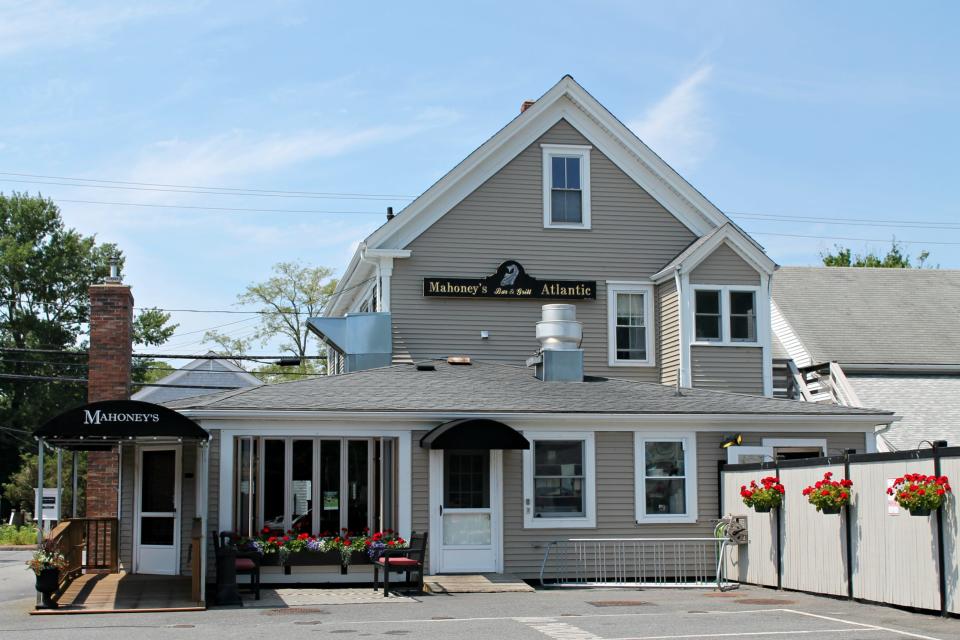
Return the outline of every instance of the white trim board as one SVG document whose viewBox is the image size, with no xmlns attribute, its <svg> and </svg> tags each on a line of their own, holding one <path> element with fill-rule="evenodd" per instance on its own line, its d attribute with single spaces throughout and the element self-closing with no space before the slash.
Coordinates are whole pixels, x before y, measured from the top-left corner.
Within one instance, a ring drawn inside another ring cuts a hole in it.
<svg viewBox="0 0 960 640">
<path fill-rule="evenodd" d="M 597 503 L 596 498 L 596 470 L 595 431 L 540 431 L 524 430 L 524 434 L 531 443 L 531 448 L 522 451 L 523 509 L 524 529 L 581 529 L 596 528 Z M 584 516 L 535 518 L 533 514 L 534 490 L 533 486 L 534 456 L 535 441 L 547 441 L 551 440 L 583 440 Z"/>
<path fill-rule="evenodd" d="M 673 523 L 696 523 L 698 516 L 698 483 L 697 474 L 698 460 L 696 432 L 649 432 L 635 431 L 634 436 L 634 454 L 635 518 L 638 524 Z M 646 505 L 645 446 L 646 441 L 663 442 L 681 442 L 684 450 L 685 494 L 685 514 L 646 514 Z"/>
</svg>

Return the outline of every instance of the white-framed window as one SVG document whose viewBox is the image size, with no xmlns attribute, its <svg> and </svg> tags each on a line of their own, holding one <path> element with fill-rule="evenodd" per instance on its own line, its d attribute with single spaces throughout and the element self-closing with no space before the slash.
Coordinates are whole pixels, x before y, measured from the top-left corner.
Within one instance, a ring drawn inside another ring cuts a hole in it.
<svg viewBox="0 0 960 640">
<path fill-rule="evenodd" d="M 595 481 L 595 453 L 593 432 L 526 432 L 525 435 L 531 444 L 530 449 L 523 452 L 524 506 L 524 528 L 592 528 L 596 526 Z"/>
<path fill-rule="evenodd" d="M 691 523 L 697 521 L 697 475 L 696 434 L 692 432 L 658 434 L 634 432 L 636 518 L 639 523 Z"/>
<path fill-rule="evenodd" d="M 694 344 L 755 345 L 759 344 L 758 331 L 758 295 L 759 287 L 740 285 L 723 286 L 693 285 Z"/>
<path fill-rule="evenodd" d="M 655 362 L 655 350 L 653 304 L 653 286 L 649 284 L 607 281 L 608 349 L 608 365 L 613 366 L 653 366 Z"/>
<path fill-rule="evenodd" d="M 590 146 L 542 144 L 543 168 L 544 228 L 590 229 L 591 222 L 590 215 Z"/>
</svg>

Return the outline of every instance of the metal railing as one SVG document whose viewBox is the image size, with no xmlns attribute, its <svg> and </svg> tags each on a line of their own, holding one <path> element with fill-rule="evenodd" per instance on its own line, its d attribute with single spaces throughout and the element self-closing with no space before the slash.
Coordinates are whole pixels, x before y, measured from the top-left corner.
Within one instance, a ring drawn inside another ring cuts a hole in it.
<svg viewBox="0 0 960 640">
<path fill-rule="evenodd" d="M 547 543 L 540 571 L 541 586 L 574 587 L 712 587 L 724 589 L 734 584 L 725 580 L 722 574 L 728 539 L 715 537 L 684 538 L 574 538 Z"/>
</svg>

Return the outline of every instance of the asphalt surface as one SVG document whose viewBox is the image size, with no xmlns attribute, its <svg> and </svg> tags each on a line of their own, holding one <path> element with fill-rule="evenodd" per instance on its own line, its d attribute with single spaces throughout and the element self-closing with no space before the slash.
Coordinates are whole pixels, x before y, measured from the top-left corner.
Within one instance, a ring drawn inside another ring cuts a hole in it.
<svg viewBox="0 0 960 640">
<path fill-rule="evenodd" d="M 148 614 L 95 614 L 60 616 L 28 616 L 34 601 L 32 575 L 23 569 L 24 552 L 0 552 L 0 638 L 67 638 L 85 640 L 176 638 L 279 638 L 291 635 L 342 638 L 423 638 L 553 640 L 658 640 L 747 638 L 853 640 L 911 638 L 960 639 L 960 620 L 911 613 L 895 609 L 751 587 L 720 594 L 703 590 L 539 590 L 535 593 L 420 595 L 408 602 L 311 606 L 288 608 L 216 608 L 203 612 Z"/>
</svg>

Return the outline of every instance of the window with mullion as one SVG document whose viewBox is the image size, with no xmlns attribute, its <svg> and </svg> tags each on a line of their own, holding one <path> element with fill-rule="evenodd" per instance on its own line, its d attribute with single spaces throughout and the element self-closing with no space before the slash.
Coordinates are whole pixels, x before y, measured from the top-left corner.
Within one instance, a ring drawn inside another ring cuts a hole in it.
<svg viewBox="0 0 960 640">
<path fill-rule="evenodd" d="M 581 157 L 575 156 L 554 155 L 550 157 L 551 165 L 551 222 L 559 224 L 580 224 L 583 220 L 583 201 L 581 167 Z"/>
<path fill-rule="evenodd" d="M 654 441 L 648 440 L 643 443 L 643 467 L 645 504 L 644 513 L 649 516 L 668 515 L 685 515 L 687 511 L 687 482 L 686 455 L 683 441 L 658 440 Z"/>
<path fill-rule="evenodd" d="M 721 291 L 717 290 L 697 289 L 695 293 L 695 340 L 700 341 L 722 341 L 722 324 Z"/>
<path fill-rule="evenodd" d="M 616 292 L 616 299 L 616 343 L 615 348 L 617 360 L 647 360 L 645 304 L 645 294 L 641 292 Z"/>
</svg>

